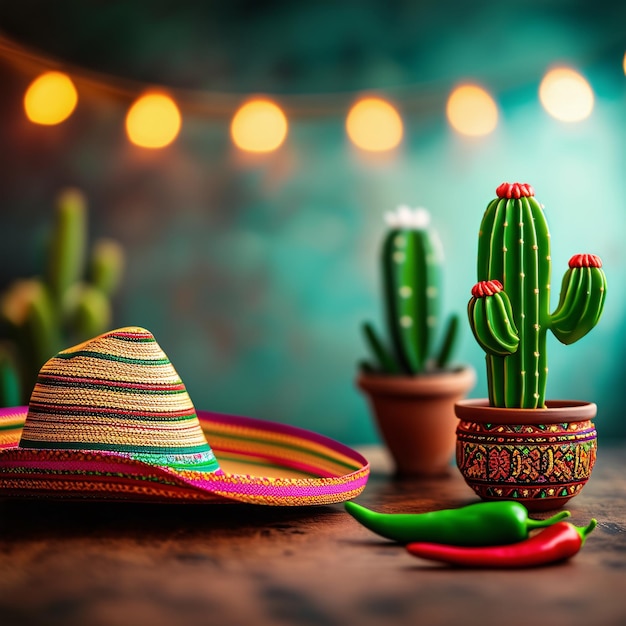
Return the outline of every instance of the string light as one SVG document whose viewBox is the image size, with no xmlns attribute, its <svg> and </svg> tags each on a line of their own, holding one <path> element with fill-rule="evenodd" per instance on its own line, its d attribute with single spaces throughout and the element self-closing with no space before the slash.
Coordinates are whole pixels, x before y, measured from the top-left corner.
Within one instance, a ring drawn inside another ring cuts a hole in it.
<svg viewBox="0 0 626 626">
<path fill-rule="evenodd" d="M 352 106 L 347 116 L 346 123 L 346 129 L 348 136 L 353 143 L 360 148 L 367 151 L 378 152 L 388 151 L 398 146 L 403 136 L 403 126 L 401 118 L 395 108 L 388 102 L 379 98 L 368 97 L 360 100 Z"/>
<path fill-rule="evenodd" d="M 495 102 L 487 91 L 478 86 L 470 84 L 465 84 L 454 89 L 449 97 L 446 108 L 447 117 L 452 127 L 458 132 L 464 135 L 477 137 L 487 135 L 496 128 L 498 120 L 498 111 Z"/>
<path fill-rule="evenodd" d="M 395 107 L 382 98 L 362 98 L 348 110 L 345 125 L 348 137 L 360 149 L 376 152 L 392 150 L 402 141 L 404 132 L 402 120 Z M 278 105 L 268 99 L 255 99 L 241 106 L 232 118 L 230 128 L 232 141 L 241 150 L 263 153 L 275 150 L 283 144 L 288 134 L 288 118 Z M 175 101 L 163 93 L 152 92 L 137 99 L 126 115 L 126 130 L 129 140 L 137 145 L 150 148 L 165 147 L 177 138 L 181 125 L 181 114 Z M 540 85 L 539 98 L 546 111 L 558 120 L 569 122 L 581 121 L 592 113 L 595 94 L 586 79 L 574 70 L 562 67 L 547 72 Z M 36 124 L 52 125 L 61 123 L 73 113 L 78 101 L 78 94 L 72 78 L 68 74 L 58 71 L 48 71 L 38 76 L 29 86 L 23 98 L 24 110 L 29 120 Z M 482 88 L 472 84 L 465 84 L 453 89 L 446 103 L 446 115 L 451 126 L 459 133 L 479 137 L 490 133 L 497 127 L 499 112 L 493 97 Z M 283 96 L 289 116 L 312 117 L 342 115 L 348 94 L 310 94 Z M 193 113 L 223 118 L 229 116 L 238 103 L 239 95 L 176 90 L 176 100 Z M 73 68 L 70 75 L 93 92 L 128 101 L 146 86 L 133 81 L 109 77 L 79 68 Z M 0 58 L 8 59 L 29 74 L 51 65 L 51 60 L 0 36 Z M 411 101 L 423 97 L 412 91 L 399 96 L 411 107 Z M 626 75 L 626 52 L 622 60 L 623 70 Z M 426 95 L 425 102 L 435 102 Z"/>
<path fill-rule="evenodd" d="M 43 125 L 56 125 L 67 119 L 75 109 L 78 99 L 77 91 L 69 76 L 61 72 L 51 71 L 38 76 L 29 86 L 24 97 L 24 107 L 26 115 L 31 122 Z"/>
<path fill-rule="evenodd" d="M 133 103 L 126 116 L 126 130 L 129 140 L 137 146 L 155 149 L 164 147 L 172 143 L 178 135 L 181 125 L 181 117 L 177 105 L 170 97 L 162 93 L 151 92 L 141 96 Z"/>
<path fill-rule="evenodd" d="M 263 99 L 255 99 L 244 104 L 236 112 L 231 123 L 231 136 L 235 144 L 244 151 L 260 153 L 272 152 L 280 147 L 287 136 L 288 126 L 286 117 L 281 109 L 273 102 Z"/>
<path fill-rule="evenodd" d="M 540 101 L 547 112 L 556 119 L 566 122 L 576 122 L 584 120 L 591 114 L 594 104 L 594 95 L 589 83 L 577 72 L 568 68 L 555 68 L 547 73 L 540 84 L 539 93 Z"/>
</svg>

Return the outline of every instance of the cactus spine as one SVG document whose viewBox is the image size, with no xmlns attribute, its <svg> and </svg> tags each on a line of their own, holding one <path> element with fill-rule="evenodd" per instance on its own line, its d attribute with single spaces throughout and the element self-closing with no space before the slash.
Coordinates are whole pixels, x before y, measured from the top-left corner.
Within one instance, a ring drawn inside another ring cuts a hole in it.
<svg viewBox="0 0 626 626">
<path fill-rule="evenodd" d="M 413 375 L 433 369 L 441 369 L 445 367 L 449 359 L 456 334 L 458 319 L 453 315 L 448 324 L 444 340 L 438 352 L 433 355 L 433 346 L 440 313 L 442 252 L 436 233 L 428 228 L 430 219 L 428 212 L 423 209 L 412 210 L 407 207 L 399 207 L 397 211 L 386 216 L 390 228 L 383 242 L 381 259 L 382 263 L 383 291 L 387 326 L 391 349 L 387 349 L 376 333 L 372 325 L 367 322 L 364 326 L 365 336 L 378 365 L 367 368 L 384 373 Z"/>
<path fill-rule="evenodd" d="M 112 315 L 110 298 L 119 283 L 123 268 L 124 257 L 121 247 L 115 242 L 103 239 L 95 243 L 92 253 L 87 260 L 87 212 L 85 199 L 78 190 L 68 189 L 59 194 L 44 277 L 16 280 L 0 298 L 0 400 L 3 405 L 14 405 L 17 396 L 23 404 L 27 402 L 41 365 L 49 358 L 67 345 L 72 345 L 105 331 L 111 324 Z"/>
<path fill-rule="evenodd" d="M 543 210 L 534 197 L 534 191 L 530 185 L 504 183 L 497 188 L 497 198 L 490 202 L 483 217 L 479 234 L 477 274 L 479 282 L 474 286 L 468 308 L 469 321 L 475 337 L 486 353 L 489 397 L 492 406 L 514 408 L 544 408 L 547 373 L 546 337 L 549 329 L 563 344 L 570 344 L 584 336 L 597 324 L 603 308 L 606 292 L 606 279 L 598 256 L 585 254 L 573 256 L 564 277 L 558 307 L 550 314 L 551 267 L 550 236 Z"/>
</svg>

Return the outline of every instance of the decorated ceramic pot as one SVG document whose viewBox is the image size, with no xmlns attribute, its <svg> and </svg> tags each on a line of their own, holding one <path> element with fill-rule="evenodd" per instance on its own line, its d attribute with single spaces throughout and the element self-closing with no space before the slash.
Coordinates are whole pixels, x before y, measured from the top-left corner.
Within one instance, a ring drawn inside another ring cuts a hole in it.
<svg viewBox="0 0 626 626">
<path fill-rule="evenodd" d="M 568 401 L 548 401 L 546 409 L 516 409 L 491 407 L 486 399 L 459 401 L 454 408 L 459 421 L 457 429 L 456 458 L 458 467 L 468 485 L 484 500 L 506 499 L 519 501 L 532 511 L 548 510 L 562 507 L 568 500 L 579 493 L 590 477 L 596 459 L 597 435 L 593 422 L 598 407 L 593 403 Z"/>
</svg>

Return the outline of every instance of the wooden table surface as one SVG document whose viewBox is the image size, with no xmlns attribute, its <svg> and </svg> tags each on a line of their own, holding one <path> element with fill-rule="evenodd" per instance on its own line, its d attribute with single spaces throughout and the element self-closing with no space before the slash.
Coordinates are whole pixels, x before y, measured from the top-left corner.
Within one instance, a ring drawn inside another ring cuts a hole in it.
<svg viewBox="0 0 626 626">
<path fill-rule="evenodd" d="M 381 539 L 356 523 L 339 505 L 296 509 L 238 505 L 145 505 L 0 501 L 0 622 L 1 626 L 34 625 L 85 626 L 218 624 L 222 626 L 253 626 L 293 624 L 332 626 L 394 624 L 436 626 L 440 624 L 530 624 L 622 626 L 626 623 L 626 447 L 601 447 L 592 478 L 581 494 L 568 503 L 574 524 L 585 525 L 594 516 L 600 523 L 581 552 L 569 562 L 531 570 L 460 570 L 434 564 L 410 556 L 403 547 Z M 455 468 L 443 479 L 394 481 L 380 450 L 367 450 L 374 472 L 359 503 L 390 512 L 431 510 L 461 506 L 475 499 Z"/>
</svg>

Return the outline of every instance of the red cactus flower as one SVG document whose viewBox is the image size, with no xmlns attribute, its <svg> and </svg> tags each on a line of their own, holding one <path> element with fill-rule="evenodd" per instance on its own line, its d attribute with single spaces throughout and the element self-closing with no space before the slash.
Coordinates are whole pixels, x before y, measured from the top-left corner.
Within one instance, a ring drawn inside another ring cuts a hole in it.
<svg viewBox="0 0 626 626">
<path fill-rule="evenodd" d="M 496 193 L 499 198 L 503 198 L 512 199 L 510 198 L 518 199 L 521 197 L 528 197 L 536 195 L 531 185 L 524 183 L 510 183 L 504 182 L 496 189 Z"/>
<path fill-rule="evenodd" d="M 568 264 L 570 268 L 578 268 L 591 267 L 600 268 L 602 267 L 602 263 L 601 259 L 597 255 L 589 254 L 577 254 L 572 256 Z"/>
<path fill-rule="evenodd" d="M 474 285 L 471 291 L 473 297 L 480 298 L 493 295 L 502 291 L 503 290 L 503 286 L 501 282 L 497 280 L 490 280 L 486 281 L 481 281 Z"/>
</svg>

